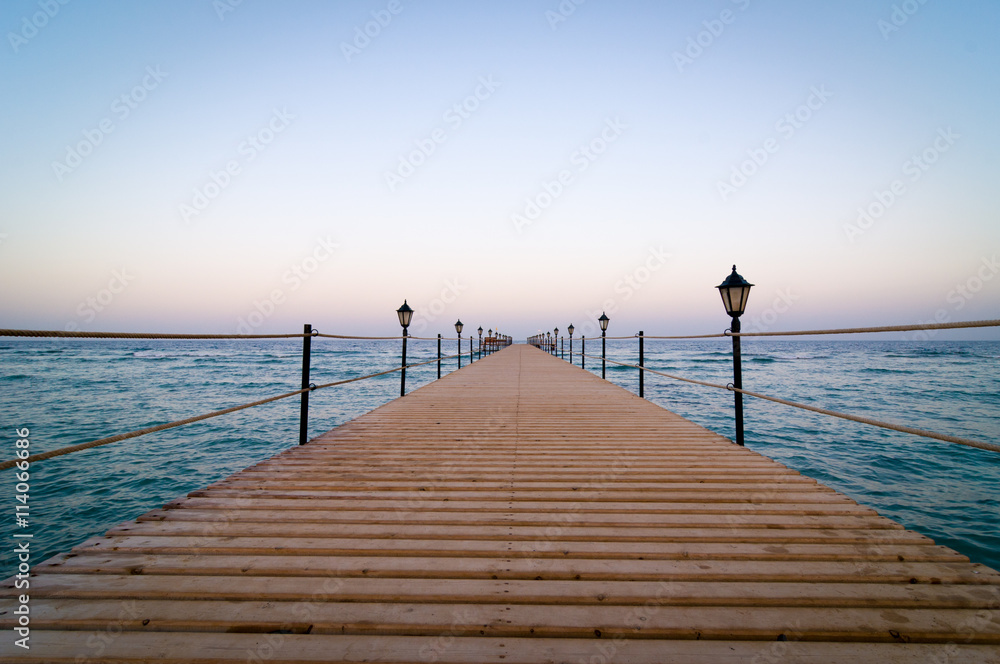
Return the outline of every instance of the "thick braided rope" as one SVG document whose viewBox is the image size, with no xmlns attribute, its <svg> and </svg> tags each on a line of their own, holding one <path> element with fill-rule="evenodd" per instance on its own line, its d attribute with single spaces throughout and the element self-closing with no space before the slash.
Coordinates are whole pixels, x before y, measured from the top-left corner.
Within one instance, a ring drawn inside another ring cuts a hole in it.
<svg viewBox="0 0 1000 664">
<path fill-rule="evenodd" d="M 854 328 L 826 329 L 798 331 L 770 332 L 749 332 L 733 333 L 728 331 L 720 334 L 679 336 L 658 336 L 644 335 L 644 339 L 689 339 L 735 337 L 792 336 L 844 334 L 894 332 L 949 329 L 991 327 L 1000 326 L 1000 320 L 982 320 L 980 321 L 971 321 L 947 323 L 902 325 Z M 637 334 L 629 338 L 638 338 Z"/>
<path fill-rule="evenodd" d="M 690 379 L 661 372 L 633 364 L 624 363 L 611 360 L 605 360 L 609 363 L 637 369 L 668 378 L 694 384 L 735 392 L 762 399 L 826 415 L 910 434 L 995 452 L 1000 452 L 1000 445 L 973 440 L 882 421 L 866 417 L 849 414 L 808 405 L 737 388 L 731 385 L 723 385 Z M 584 357 L 601 360 L 599 356 L 584 355 Z"/>
<path fill-rule="evenodd" d="M 293 396 L 309 391 L 309 387 L 262 400 L 164 424 L 159 425 L 80 444 L 68 446 L 42 453 L 32 455 L 22 460 L 31 463 L 128 439 L 196 422 Z M 13 467 L 21 458 L 0 462 L 0 471 Z"/>
<path fill-rule="evenodd" d="M 126 339 L 199 339 L 203 340 L 236 339 L 255 339 L 300 338 L 307 336 L 351 340 L 399 340 L 402 336 L 364 336 L 342 335 L 321 333 L 314 329 L 310 336 L 304 333 L 284 334 L 253 334 L 249 335 L 235 334 L 203 334 L 103 332 L 37 330 L 0 329 L 0 337 L 95 338 Z M 431 338 L 408 336 L 408 340 L 437 341 L 436 337 Z M 458 340 L 467 341 L 466 337 L 441 337 L 442 340 Z"/>
<path fill-rule="evenodd" d="M 325 338 L 355 340 L 397 340 L 401 339 L 401 336 L 362 336 L 342 335 L 319 333 L 314 336 Z M 407 337 L 411 339 L 415 337 Z"/>
<path fill-rule="evenodd" d="M 256 339 L 279 338 L 299 338 L 307 336 L 303 333 L 289 334 L 272 334 L 250 335 L 228 334 L 189 334 L 153 333 L 96 332 L 47 330 L 30 330 L 0 329 L 0 337 L 58 337 L 83 338 L 146 339 Z"/>
<path fill-rule="evenodd" d="M 29 456 L 24 459 L 14 459 L 0 462 L 0 471 L 12 468 L 20 461 L 31 463 L 128 439 L 193 423 L 261 405 L 314 390 L 341 385 L 401 371 L 403 367 L 398 367 L 393 369 L 377 373 L 305 388 L 250 403 L 232 407 L 193 417 L 134 431 L 80 444 L 68 446 Z M 438 357 L 432 360 L 408 365 L 406 368 L 417 367 L 439 361 Z M 440 357 L 440 360 L 453 359 L 459 355 Z"/>
</svg>

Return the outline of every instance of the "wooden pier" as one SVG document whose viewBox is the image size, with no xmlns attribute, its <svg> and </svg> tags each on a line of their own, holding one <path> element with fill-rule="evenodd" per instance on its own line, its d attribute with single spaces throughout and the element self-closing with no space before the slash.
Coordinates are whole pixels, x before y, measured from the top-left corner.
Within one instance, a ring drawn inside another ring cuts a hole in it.
<svg viewBox="0 0 1000 664">
<path fill-rule="evenodd" d="M 1000 662 L 1000 574 L 891 521 L 817 482 L 535 348 L 514 345 L 314 439 L 118 527 L 34 568 L 30 590 L 30 651 L 16 647 L 13 579 L 2 582 L 0 659 L 4 662 L 361 662 L 629 663 L 800 662 Z"/>
</svg>

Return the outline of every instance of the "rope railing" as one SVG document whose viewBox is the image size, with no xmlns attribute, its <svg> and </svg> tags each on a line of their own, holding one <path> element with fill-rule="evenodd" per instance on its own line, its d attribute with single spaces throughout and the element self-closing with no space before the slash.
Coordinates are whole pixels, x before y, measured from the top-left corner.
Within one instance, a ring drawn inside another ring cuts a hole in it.
<svg viewBox="0 0 1000 664">
<path fill-rule="evenodd" d="M 343 335 L 318 333 L 313 336 L 324 338 L 351 340 L 392 340 L 397 341 L 402 339 L 402 335 L 390 336 L 365 336 Z M 407 340 L 432 341 L 437 341 L 439 337 L 420 337 L 407 335 Z M 456 341 L 458 340 L 465 341 L 471 337 L 450 337 L 442 336 L 440 340 L 451 341 Z"/>
<path fill-rule="evenodd" d="M 324 338 L 340 339 L 351 340 L 397 340 L 401 339 L 401 336 L 364 336 L 342 335 L 318 333 L 313 336 Z M 413 337 L 408 337 L 412 339 Z"/>
<path fill-rule="evenodd" d="M 878 420 L 870 418 L 817 407 L 734 387 L 732 384 L 724 385 L 682 377 L 654 370 L 647 367 L 613 360 L 596 356 L 574 352 L 573 354 L 621 366 L 637 369 L 641 371 L 684 382 L 738 393 L 789 406 L 843 419 L 932 439 L 1000 453 L 1000 445 L 968 439 Z"/>
<path fill-rule="evenodd" d="M 326 334 L 314 329 L 310 336 L 302 333 L 286 334 L 205 334 L 183 333 L 147 333 L 40 330 L 0 329 L 0 337 L 82 338 L 127 339 L 162 339 L 185 340 L 201 340 L 301 338 L 305 336 L 350 340 L 400 340 L 401 336 L 367 336 Z M 437 341 L 436 337 L 431 338 L 408 336 L 408 340 Z M 469 337 L 442 337 L 443 340 L 465 340 Z"/>
<path fill-rule="evenodd" d="M 72 338 L 142 339 L 199 339 L 203 340 L 214 339 L 263 339 L 286 338 L 301 338 L 308 335 L 302 333 L 286 334 L 267 334 L 253 335 L 231 334 L 194 334 L 172 333 L 143 333 L 109 332 L 65 331 L 55 330 L 34 330 L 0 329 L 0 337 L 40 337 L 53 338 L 57 337 Z"/>
<path fill-rule="evenodd" d="M 916 331 L 973 328 L 994 327 L 1000 327 L 1000 320 L 981 320 L 979 321 L 969 321 L 945 323 L 927 323 L 907 325 L 824 329 L 791 331 L 761 332 L 741 332 L 735 333 L 730 331 L 714 334 L 670 336 L 644 335 L 645 339 L 667 339 L 671 340 L 740 337 L 793 336 L 828 335 Z M 639 334 L 628 337 L 605 337 L 609 339 L 631 339 L 638 338 Z"/>
<path fill-rule="evenodd" d="M 204 414 L 108 437 L 84 443 L 68 446 L 29 456 L 23 459 L 13 459 L 0 462 L 0 471 L 11 468 L 21 461 L 32 463 L 145 435 L 213 418 L 321 389 L 347 384 L 386 375 L 403 370 L 403 366 L 367 375 L 308 387 L 260 400 L 211 412 Z M 458 354 L 407 365 L 405 368 L 417 367 L 448 359 L 454 359 Z"/>
</svg>

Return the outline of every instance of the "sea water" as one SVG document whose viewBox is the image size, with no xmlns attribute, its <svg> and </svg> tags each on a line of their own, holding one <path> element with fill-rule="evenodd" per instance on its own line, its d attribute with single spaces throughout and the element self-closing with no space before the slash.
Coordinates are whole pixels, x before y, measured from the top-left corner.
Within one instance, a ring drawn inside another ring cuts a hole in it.
<svg viewBox="0 0 1000 664">
<path fill-rule="evenodd" d="M 16 429 L 28 428 L 32 454 L 197 415 L 298 389 L 301 378 L 301 340 L 209 341 L 61 339 L 1 339 L 0 346 L 1 460 L 15 457 Z M 982 563 L 1000 569 L 1000 454 L 889 431 L 744 397 L 746 446 L 777 460 Z M 27 526 L 18 527 L 15 510 L 16 471 L 0 471 L 0 497 L 7 505 L 2 531 L 9 543 L 14 533 L 31 534 L 33 564 L 173 499 L 226 477 L 298 443 L 299 397 L 293 398 L 30 465 Z M 743 340 L 743 388 L 812 405 L 990 442 L 1000 442 L 1000 342 L 784 341 Z M 681 341 L 645 341 L 645 366 L 664 372 L 725 385 L 733 379 L 730 339 Z M 400 341 L 313 340 L 311 381 L 320 384 L 396 368 L 400 360 Z M 646 374 L 645 397 L 726 437 L 734 438 L 733 394 Z M 399 395 L 399 373 L 310 393 L 310 436 L 318 435 Z M 636 363 L 637 340 L 608 340 L 608 359 Z M 608 364 L 606 378 L 627 390 L 638 392 L 637 370 Z M 407 370 L 407 392 L 437 378 L 436 363 Z M 410 340 L 409 363 L 436 358 L 436 343 Z M 4 547 L 2 570 L 14 571 L 13 547 Z M 600 356 L 600 342 L 590 339 L 586 354 Z M 443 362 L 443 374 L 458 369 L 455 358 Z M 600 361 L 590 358 L 585 369 L 600 374 Z M 444 342 L 443 354 L 455 353 L 455 341 Z"/>
</svg>

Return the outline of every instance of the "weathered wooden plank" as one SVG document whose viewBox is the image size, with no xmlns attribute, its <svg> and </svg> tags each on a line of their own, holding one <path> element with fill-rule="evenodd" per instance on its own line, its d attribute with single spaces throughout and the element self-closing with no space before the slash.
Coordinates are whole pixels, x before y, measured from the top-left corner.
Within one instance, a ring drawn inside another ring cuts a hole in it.
<svg viewBox="0 0 1000 664">
<path fill-rule="evenodd" d="M 564 638 L 459 637 L 447 632 L 428 637 L 277 634 L 235 634 L 173 633 L 139 633 L 127 632 L 87 642 L 83 633 L 38 631 L 33 635 L 31 652 L 18 649 L 7 639 L 0 643 L 0 655 L 9 663 L 42 661 L 69 664 L 101 658 L 125 664 L 144 664 L 153 659 L 161 663 L 202 664 L 256 661 L 295 663 L 328 662 L 390 662 L 396 664 L 424 664 L 430 660 L 446 664 L 494 663 L 513 664 L 550 664 L 554 662 L 600 662 L 608 664 L 705 664 L 780 661 L 784 664 L 857 664 L 866 660 L 886 664 L 907 664 L 945 660 L 967 664 L 1000 664 L 1000 655 L 995 646 L 885 643 L 813 643 L 791 640 L 770 642 L 738 641 L 671 640 L 668 645 L 658 640 L 614 638 Z"/>
<path fill-rule="evenodd" d="M 470 511 L 380 510 L 285 510 L 219 507 L 215 508 L 160 509 L 151 511 L 137 518 L 137 522 L 154 521 L 180 521 L 195 522 L 214 521 L 263 523 L 296 522 L 331 524 L 363 524 L 422 523 L 448 525 L 558 526 L 567 524 L 624 529 L 656 527 L 743 528 L 798 529 L 807 528 L 881 529 L 899 530 L 902 526 L 884 517 L 861 515 L 801 515 L 747 513 L 743 514 L 658 514 L 619 512 L 611 515 L 575 509 L 570 515 L 563 512 L 500 512 L 486 513 Z"/>
<path fill-rule="evenodd" d="M 549 606 L 538 604 L 506 604 L 484 605 L 474 603 L 410 604 L 404 601 L 381 603 L 330 601 L 326 592 L 316 592 L 297 600 L 206 601 L 174 600 L 38 600 L 33 617 L 38 629 L 100 630 L 111 624 L 122 630 L 145 632 L 181 631 L 200 632 L 234 632 L 432 636 L 447 632 L 454 636 L 485 636 L 586 638 L 600 631 L 602 638 L 698 640 L 742 640 L 775 641 L 782 634 L 797 641 L 892 643 L 945 643 L 950 640 L 973 644 L 1000 644 L 1000 616 L 983 617 L 975 610 L 954 610 L 947 613 L 926 609 L 846 609 L 718 607 L 686 608 L 659 604 L 630 606 Z M 0 613 L 14 605 L 0 602 Z M 12 622 L 0 616 L 0 627 Z"/>
<path fill-rule="evenodd" d="M 77 552 L 128 550 L 139 553 L 184 553 L 193 552 L 222 554 L 293 555 L 413 555 L 501 557 L 505 556 L 645 559 L 822 560 L 896 561 L 968 561 L 966 557 L 946 547 L 934 545 L 816 544 L 773 544 L 724 542 L 718 543 L 642 543 L 567 542 L 559 540 L 498 542 L 479 540 L 420 540 L 316 538 L 293 538 L 215 537 L 208 530 L 203 537 L 186 537 L 120 536 L 93 538 L 72 549 Z"/>
<path fill-rule="evenodd" d="M 874 510 L 850 501 L 837 502 L 753 503 L 734 493 L 731 500 L 707 503 L 666 501 L 636 503 L 608 501 L 598 502 L 589 501 L 579 502 L 579 512 L 594 514 L 762 514 L 781 514 L 821 516 L 837 514 L 850 514 L 877 515 Z M 383 499 L 361 500 L 311 498 L 304 500 L 299 498 L 229 497 L 213 495 L 209 496 L 181 497 L 165 505 L 163 509 L 196 508 L 200 507 L 225 509 L 252 508 L 290 510 L 312 510 L 339 511 L 344 510 L 399 511 L 400 501 Z M 519 514 L 552 513 L 557 506 L 552 501 L 504 500 L 454 500 L 436 496 L 432 493 L 420 496 L 420 511 L 473 511 L 477 513 L 491 513 L 498 512 Z"/>
<path fill-rule="evenodd" d="M 505 490 L 451 490 L 445 487 L 426 485 L 423 490 L 365 490 L 245 489 L 212 488 L 190 492 L 189 496 L 265 498 L 301 498 L 311 500 L 318 498 L 339 498 L 355 500 L 369 500 L 388 499 L 421 501 L 432 495 L 449 500 L 487 500 L 517 502 L 524 501 L 543 501 L 551 503 L 621 502 L 658 503 L 663 501 L 700 503 L 723 502 L 738 502 L 754 504 L 785 503 L 852 503 L 849 498 L 825 488 L 799 492 L 792 489 L 765 489 L 747 490 L 736 488 L 721 490 L 711 488 L 693 489 L 634 491 L 626 489 L 529 491 L 509 489 Z"/>
<path fill-rule="evenodd" d="M 477 578 L 559 580 L 659 580 L 715 582 L 740 580 L 750 582 L 812 581 L 826 583 L 865 581 L 885 583 L 960 584 L 1000 585 L 1000 574 L 982 565 L 964 563 L 859 561 L 831 562 L 798 561 L 791 567 L 786 561 L 732 560 L 666 560 L 543 558 L 455 558 L 382 556 L 296 556 L 149 554 L 112 552 L 104 554 L 61 554 L 36 567 L 36 571 L 51 571 L 62 573 L 109 574 L 299 576 L 390 578 Z"/>
<path fill-rule="evenodd" d="M 726 527 L 704 528 L 696 527 L 640 527 L 591 526 L 574 523 L 571 512 L 563 523 L 551 526 L 414 524 L 410 523 L 350 523 L 336 524 L 335 532 L 338 538 L 383 539 L 483 540 L 522 541 L 674 543 L 701 542 L 726 542 L 880 544 L 931 544 L 930 539 L 911 531 L 899 529 L 797 528 L 746 528 L 733 524 Z M 160 537 L 187 537 L 204 535 L 208 527 L 213 535 L 221 537 L 243 537 L 308 538 L 325 536 L 331 529 L 328 524 L 287 522 L 271 523 L 246 523 L 220 519 L 200 522 L 192 522 L 176 520 L 132 522 L 109 529 L 107 535 L 154 535 Z"/>
<path fill-rule="evenodd" d="M 463 603 L 474 604 L 501 603 L 560 605 L 579 604 L 606 605 L 644 605 L 649 599 L 660 606 L 809 607 L 923 609 L 964 608 L 972 610 L 987 609 L 1000 600 L 1000 587 L 984 585 L 948 585 L 917 584 L 789 582 L 775 583 L 672 581 L 578 581 L 411 579 L 401 585 L 397 579 L 341 578 L 335 580 L 336 590 L 325 593 L 325 600 L 345 602 Z M 225 599 L 253 600 L 262 596 L 275 601 L 305 600 L 331 579 L 319 577 L 251 577 L 217 576 L 179 577 L 154 575 L 124 576 L 47 573 L 34 578 L 31 588 L 33 598 Z M 15 597 L 19 592 L 5 586 L 0 589 L 1 597 Z"/>
</svg>

